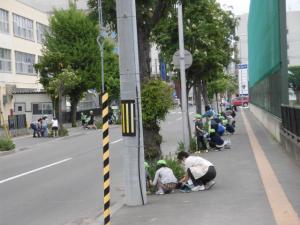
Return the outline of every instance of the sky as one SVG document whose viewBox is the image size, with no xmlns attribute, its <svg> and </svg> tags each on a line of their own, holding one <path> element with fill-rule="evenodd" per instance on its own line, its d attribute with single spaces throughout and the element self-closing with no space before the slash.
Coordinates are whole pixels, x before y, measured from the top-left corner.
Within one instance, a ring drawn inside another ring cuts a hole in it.
<svg viewBox="0 0 300 225">
<path fill-rule="evenodd" d="M 249 12 L 250 0 L 216 0 L 225 8 L 229 7 L 227 6 L 232 6 L 233 8 L 232 10 L 235 15 L 239 15 L 244 14 Z M 300 0 L 286 0 L 286 5 L 287 11 L 293 11 L 300 10 Z"/>
</svg>

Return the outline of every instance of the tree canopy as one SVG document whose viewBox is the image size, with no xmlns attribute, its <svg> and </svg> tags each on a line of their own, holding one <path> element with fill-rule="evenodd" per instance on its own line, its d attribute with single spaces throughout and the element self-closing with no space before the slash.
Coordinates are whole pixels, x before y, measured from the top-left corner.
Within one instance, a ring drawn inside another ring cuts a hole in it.
<svg viewBox="0 0 300 225">
<path fill-rule="evenodd" d="M 65 92 L 65 95 L 70 96 L 72 113 L 73 116 L 79 101 L 87 90 L 92 89 L 96 89 L 100 92 L 101 81 L 100 51 L 97 42 L 97 37 L 99 33 L 98 28 L 83 11 L 77 10 L 73 4 L 68 10 L 55 10 L 53 15 L 50 19 L 50 32 L 46 34 L 45 42 L 43 43 L 42 56 L 36 66 L 41 75 L 40 81 L 48 92 L 53 95 L 54 93 L 49 86 L 51 80 L 61 73 L 63 69 L 70 67 L 74 73 L 74 76 L 78 77 L 78 82 Z M 117 97 L 119 92 L 119 85 L 116 84 L 119 82 L 118 65 L 118 60 L 117 56 L 114 52 L 114 46 L 112 42 L 106 40 L 104 45 L 105 69 L 106 74 L 105 79 L 107 85 L 107 89 L 112 93 L 112 96 Z M 71 118 L 73 123 L 75 118 Z"/>
<path fill-rule="evenodd" d="M 187 71 L 187 87 L 190 87 L 194 85 L 194 81 L 198 79 L 207 80 L 212 80 L 229 64 L 232 59 L 231 55 L 234 49 L 232 42 L 236 39 L 235 34 L 235 27 L 238 21 L 230 11 L 224 11 L 215 0 L 185 0 L 183 7 L 184 29 L 185 48 L 191 52 L 193 57 L 193 64 Z M 163 58 L 167 63 L 171 63 L 172 56 L 178 47 L 177 11 L 175 7 L 170 13 L 167 18 L 162 19 L 158 25 L 153 29 L 152 36 L 152 40 L 157 43 L 161 50 L 161 54 Z"/>
</svg>

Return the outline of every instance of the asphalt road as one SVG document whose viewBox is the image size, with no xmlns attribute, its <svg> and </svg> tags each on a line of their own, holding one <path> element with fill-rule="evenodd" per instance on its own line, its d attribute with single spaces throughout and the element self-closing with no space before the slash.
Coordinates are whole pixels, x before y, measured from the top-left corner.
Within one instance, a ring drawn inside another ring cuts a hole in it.
<svg viewBox="0 0 300 225">
<path fill-rule="evenodd" d="M 87 131 L 79 129 L 74 129 L 69 137 L 61 138 L 46 138 L 34 139 L 30 136 L 15 139 L 14 141 L 18 149 L 15 153 L 0 157 L 0 225 L 49 225 L 82 224 L 86 221 L 96 219 L 102 211 L 103 207 L 102 168 L 101 147 L 102 139 L 102 135 L 100 131 Z M 122 169 L 122 139 L 120 126 L 114 126 L 110 128 L 110 141 L 111 185 L 111 205 L 113 205 L 121 200 L 124 194 L 123 190 Z M 175 152 L 179 142 L 182 138 L 182 118 L 179 108 L 169 114 L 165 122 L 161 124 L 162 128 L 161 132 L 163 139 L 162 149 L 164 154 Z"/>
</svg>

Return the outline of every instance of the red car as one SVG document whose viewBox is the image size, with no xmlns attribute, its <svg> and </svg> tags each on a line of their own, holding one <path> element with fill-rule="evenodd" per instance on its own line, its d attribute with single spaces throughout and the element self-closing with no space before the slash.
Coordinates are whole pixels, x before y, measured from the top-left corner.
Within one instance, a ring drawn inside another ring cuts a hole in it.
<svg viewBox="0 0 300 225">
<path fill-rule="evenodd" d="M 244 107 L 248 106 L 249 98 L 246 96 L 242 96 L 234 98 L 231 100 L 231 104 L 235 106 L 244 106 Z"/>
</svg>

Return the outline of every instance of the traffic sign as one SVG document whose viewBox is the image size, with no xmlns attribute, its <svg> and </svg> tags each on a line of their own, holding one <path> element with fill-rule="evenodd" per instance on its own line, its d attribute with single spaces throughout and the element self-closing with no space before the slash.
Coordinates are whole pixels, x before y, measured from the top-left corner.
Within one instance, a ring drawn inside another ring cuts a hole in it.
<svg viewBox="0 0 300 225">
<path fill-rule="evenodd" d="M 193 60 L 192 55 L 188 50 L 184 50 L 184 57 L 185 65 L 185 69 L 189 68 L 192 64 Z M 172 59 L 172 63 L 176 69 L 179 69 L 180 67 L 180 54 L 179 50 L 175 52 Z"/>
<path fill-rule="evenodd" d="M 247 69 L 248 68 L 248 64 L 238 64 L 238 68 L 241 69 Z"/>
</svg>

